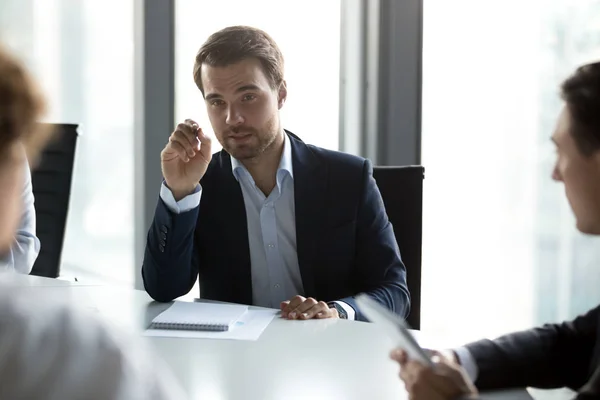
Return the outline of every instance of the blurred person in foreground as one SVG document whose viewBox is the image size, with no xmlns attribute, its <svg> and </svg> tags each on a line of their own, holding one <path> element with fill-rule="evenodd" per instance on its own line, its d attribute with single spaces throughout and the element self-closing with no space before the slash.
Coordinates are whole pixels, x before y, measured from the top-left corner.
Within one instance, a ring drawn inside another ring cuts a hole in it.
<svg viewBox="0 0 600 400">
<path fill-rule="evenodd" d="M 400 375 L 412 400 L 426 400 L 465 398 L 477 398 L 477 390 L 489 390 L 519 387 L 556 388 L 567 387 L 578 392 L 577 399 L 600 398 L 600 305 L 573 320 L 557 324 L 549 324 L 533 329 L 506 335 L 494 340 L 482 340 L 445 353 L 435 353 L 435 368 L 429 368 L 408 358 L 402 350 L 394 350 L 390 357 L 399 362 L 401 369 Z M 565 103 L 552 138 L 557 150 L 557 159 L 552 175 L 553 180 L 564 183 L 566 195 L 575 216 L 578 230 L 586 234 L 600 235 L 600 62 L 581 67 L 563 83 L 561 93 Z"/>
<path fill-rule="evenodd" d="M 71 308 L 68 304 L 46 297 L 43 292 L 36 291 L 34 300 L 28 291 L 11 284 L 12 274 L 0 274 L 0 399 L 181 399 L 185 396 L 171 375 L 149 351 L 138 343 L 140 339 L 123 337 L 109 329 L 96 317 Z M 34 166 L 36 158 L 52 133 L 44 131 L 36 122 L 44 112 L 44 102 L 35 85 L 21 64 L 0 46 L 0 264 L 10 252 L 22 213 L 23 175 L 28 158 Z"/>
</svg>

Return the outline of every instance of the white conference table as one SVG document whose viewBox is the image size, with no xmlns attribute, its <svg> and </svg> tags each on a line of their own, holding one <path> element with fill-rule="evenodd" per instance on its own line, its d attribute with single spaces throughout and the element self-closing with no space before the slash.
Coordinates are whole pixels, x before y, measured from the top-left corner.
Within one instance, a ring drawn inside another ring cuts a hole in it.
<svg viewBox="0 0 600 400">
<path fill-rule="evenodd" d="M 117 328 L 140 336 L 140 340 L 147 340 L 160 356 L 172 369 L 192 399 L 220 400 L 225 399 L 265 400 L 298 399 L 379 399 L 406 399 L 407 395 L 398 377 L 398 366 L 388 359 L 389 350 L 393 347 L 392 341 L 375 324 L 341 320 L 289 321 L 276 317 L 257 341 L 245 341 L 144 337 L 142 333 L 150 320 L 170 305 L 153 302 L 145 292 L 131 289 L 81 285 L 37 277 L 23 277 L 23 290 L 32 291 L 32 296 L 40 291 L 101 314 Z M 526 390 L 518 390 L 487 395 L 481 398 L 500 399 L 531 399 Z M 564 398 L 554 392 L 536 392 L 535 399 L 551 399 Z M 440 342 L 417 333 L 423 345 Z"/>
<path fill-rule="evenodd" d="M 13 274 L 10 279 L 3 282 L 3 284 L 11 286 L 22 287 L 54 287 L 77 286 L 88 286 L 88 284 L 73 281 L 69 281 L 60 279 L 51 279 L 42 277 L 26 275 Z"/>
</svg>

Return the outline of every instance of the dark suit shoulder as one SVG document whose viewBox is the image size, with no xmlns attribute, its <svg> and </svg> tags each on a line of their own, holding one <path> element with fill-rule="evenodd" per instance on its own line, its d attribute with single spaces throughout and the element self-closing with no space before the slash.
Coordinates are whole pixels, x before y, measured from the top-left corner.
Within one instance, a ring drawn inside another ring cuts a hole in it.
<svg viewBox="0 0 600 400">
<path fill-rule="evenodd" d="M 319 174 L 327 179 L 328 192 L 331 197 L 334 204 L 346 203 L 353 208 L 357 207 L 365 189 L 367 176 L 365 172 L 365 159 L 361 157 L 337 151 L 324 149 L 316 146 L 308 145 L 309 150 L 314 154 L 315 158 L 320 165 L 317 170 Z"/>
<path fill-rule="evenodd" d="M 326 163 L 331 167 L 338 169 L 339 168 L 349 168 L 353 171 L 362 171 L 366 159 L 362 157 L 338 151 L 330 150 L 312 145 L 307 145 L 307 146 L 319 160 Z"/>
<path fill-rule="evenodd" d="M 367 160 L 361 157 L 337 151 L 330 150 L 311 145 L 306 145 L 310 152 L 314 155 L 314 159 L 317 164 L 317 168 L 312 170 L 314 174 L 314 179 L 325 179 L 326 182 L 328 203 L 332 209 L 338 209 L 345 215 L 355 215 L 359 207 L 364 196 L 367 185 L 368 176 L 365 170 L 365 165 Z M 334 214 L 331 219 L 336 219 Z"/>
</svg>

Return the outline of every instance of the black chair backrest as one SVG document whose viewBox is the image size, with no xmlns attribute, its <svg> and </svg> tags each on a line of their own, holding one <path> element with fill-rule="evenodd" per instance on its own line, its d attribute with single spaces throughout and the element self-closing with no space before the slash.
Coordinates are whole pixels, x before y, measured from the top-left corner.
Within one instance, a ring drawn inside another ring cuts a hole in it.
<svg viewBox="0 0 600 400">
<path fill-rule="evenodd" d="M 41 243 L 40 253 L 33 267 L 31 275 L 55 278 L 59 276 L 62 250 L 71 190 L 71 185 L 77 136 L 77 125 L 65 124 L 49 124 L 54 133 L 51 141 L 43 151 L 37 164 L 32 171 L 32 188 L 35 199 L 36 221 L 37 226 L 36 233 Z"/>
<path fill-rule="evenodd" d="M 422 236 L 422 211 L 424 167 L 420 166 L 403 166 L 393 167 L 375 166 L 373 174 L 381 193 L 388 217 L 393 226 L 396 238 L 407 273 L 407 283 L 411 298 L 411 310 L 406 322 L 414 329 L 420 329 L 421 295 L 421 268 Z"/>
</svg>

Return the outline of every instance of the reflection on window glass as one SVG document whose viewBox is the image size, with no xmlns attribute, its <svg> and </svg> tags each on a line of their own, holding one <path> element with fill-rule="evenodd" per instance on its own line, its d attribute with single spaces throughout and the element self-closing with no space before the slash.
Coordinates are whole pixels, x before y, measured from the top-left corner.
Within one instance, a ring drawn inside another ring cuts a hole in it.
<svg viewBox="0 0 600 400">
<path fill-rule="evenodd" d="M 22 57 L 41 83 L 50 103 L 49 122 L 73 123 L 80 125 L 70 206 L 63 253 L 61 275 L 116 284 L 132 284 L 133 278 L 133 41 L 133 2 L 120 0 L 90 1 L 28 0 L 5 0 L 0 3 L 0 37 Z"/>
<path fill-rule="evenodd" d="M 550 139 L 561 104 L 557 87 L 578 65 L 597 60 L 600 53 L 600 0 L 460 1 L 429 0 L 424 3 L 423 114 L 422 159 L 427 171 L 424 202 L 423 289 L 423 329 L 458 333 L 469 339 L 495 335 L 545 322 L 571 318 L 600 302 L 599 284 L 600 252 L 599 239 L 584 236 L 577 232 L 561 186 L 549 179 L 555 156 Z"/>
<path fill-rule="evenodd" d="M 175 114 L 178 121 L 190 118 L 197 120 L 205 131 L 212 132 L 201 93 L 194 84 L 192 70 L 197 51 L 210 34 L 231 25 L 249 25 L 266 31 L 279 45 L 285 60 L 285 77 L 288 89 L 288 98 L 282 112 L 284 127 L 297 135 L 306 142 L 330 149 L 338 149 L 340 41 L 341 0 L 289 2 L 277 0 L 225 0 L 218 2 L 209 2 L 193 0 L 177 0 L 176 5 L 176 103 Z M 218 142 L 215 151 L 220 150 Z"/>
</svg>

